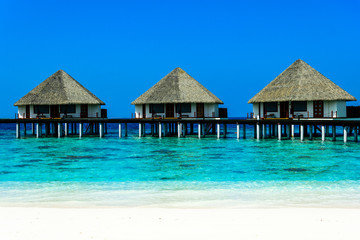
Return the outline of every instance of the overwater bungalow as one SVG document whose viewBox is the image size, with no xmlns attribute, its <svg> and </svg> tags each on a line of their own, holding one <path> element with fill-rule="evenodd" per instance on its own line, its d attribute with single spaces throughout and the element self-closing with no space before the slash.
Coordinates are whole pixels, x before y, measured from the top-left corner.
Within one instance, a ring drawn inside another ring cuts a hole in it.
<svg viewBox="0 0 360 240">
<path fill-rule="evenodd" d="M 151 88 L 130 104 L 135 105 L 135 118 L 210 118 L 227 117 L 227 109 L 218 107 L 219 104 L 223 104 L 223 102 L 201 84 L 180 68 L 175 68 Z"/>
<path fill-rule="evenodd" d="M 63 70 L 59 70 L 44 81 L 15 103 L 14 106 L 18 106 L 18 118 L 94 118 L 107 117 L 106 109 L 101 109 L 101 106 L 106 104 L 98 98 Z"/>
<path fill-rule="evenodd" d="M 346 101 L 356 101 L 355 97 L 351 95 L 306 63 L 299 59 L 291 65 L 251 99 L 247 102 L 253 104 L 253 117 L 268 118 L 295 118 L 299 117 L 310 118 L 340 118 L 347 116 L 346 109 Z"/>
</svg>

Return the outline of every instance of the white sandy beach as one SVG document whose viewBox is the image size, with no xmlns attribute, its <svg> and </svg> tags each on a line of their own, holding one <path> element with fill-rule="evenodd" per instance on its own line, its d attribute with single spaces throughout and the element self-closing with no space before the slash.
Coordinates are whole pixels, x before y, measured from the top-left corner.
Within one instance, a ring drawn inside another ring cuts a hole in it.
<svg viewBox="0 0 360 240">
<path fill-rule="evenodd" d="M 161 208 L 46 208 L 24 207 L 0 207 L 0 239 L 12 240 L 17 239 L 21 240 L 32 239 L 40 240 L 45 239 L 78 239 L 183 239 L 300 239 L 304 240 L 317 239 L 360 239 L 360 209 L 320 208 L 236 209 L 183 209 Z"/>
</svg>

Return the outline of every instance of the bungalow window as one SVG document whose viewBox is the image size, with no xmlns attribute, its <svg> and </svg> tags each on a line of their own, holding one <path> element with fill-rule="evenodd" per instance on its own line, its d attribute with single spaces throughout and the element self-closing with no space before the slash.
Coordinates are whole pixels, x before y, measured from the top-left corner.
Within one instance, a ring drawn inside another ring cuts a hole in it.
<svg viewBox="0 0 360 240">
<path fill-rule="evenodd" d="M 68 114 L 69 113 L 76 113 L 76 105 L 72 104 L 73 105 L 60 105 L 60 113 Z"/>
<path fill-rule="evenodd" d="M 191 103 L 179 103 L 181 104 L 176 104 L 176 113 L 191 113 Z"/>
<path fill-rule="evenodd" d="M 305 101 L 295 101 L 297 102 L 292 102 L 293 106 L 293 111 L 296 112 L 306 112 L 307 110 L 307 102 Z"/>
<path fill-rule="evenodd" d="M 151 104 L 149 105 L 150 109 L 149 108 L 150 112 L 151 113 L 164 113 L 164 104 Z"/>
<path fill-rule="evenodd" d="M 34 114 L 49 114 L 49 105 L 34 105 Z"/>
<path fill-rule="evenodd" d="M 264 106 L 265 112 L 277 112 L 278 110 L 278 106 L 277 102 L 268 102 L 264 103 Z"/>
</svg>

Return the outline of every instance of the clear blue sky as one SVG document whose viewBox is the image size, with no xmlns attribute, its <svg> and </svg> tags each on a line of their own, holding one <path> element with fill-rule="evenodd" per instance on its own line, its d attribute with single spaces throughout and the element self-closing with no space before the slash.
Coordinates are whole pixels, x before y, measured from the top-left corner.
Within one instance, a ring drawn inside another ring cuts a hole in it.
<svg viewBox="0 0 360 240">
<path fill-rule="evenodd" d="M 0 73 L 1 87 L 0 98 L 2 109 L 0 117 L 13 117 L 16 109 L 12 104 L 59 69 L 63 69 L 105 102 L 111 117 L 130 117 L 134 107 L 131 102 L 176 67 L 181 67 L 221 99 L 228 109 L 230 116 L 246 116 L 252 109 L 247 101 L 296 60 L 300 58 L 360 100 L 360 4 L 358 0 L 292 1 L 193 1 L 106 1 L 66 1 L 32 1 L 0 0 Z"/>
</svg>

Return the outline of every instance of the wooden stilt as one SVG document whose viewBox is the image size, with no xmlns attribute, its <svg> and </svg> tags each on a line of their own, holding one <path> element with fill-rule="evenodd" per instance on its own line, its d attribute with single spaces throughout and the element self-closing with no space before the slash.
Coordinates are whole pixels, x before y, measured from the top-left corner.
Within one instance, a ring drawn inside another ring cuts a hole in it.
<svg viewBox="0 0 360 240">
<path fill-rule="evenodd" d="M 19 139 L 20 137 L 20 123 L 16 123 L 16 138 Z"/>
<path fill-rule="evenodd" d="M 81 138 L 83 134 L 83 123 L 79 123 L 79 138 Z"/>
<path fill-rule="evenodd" d="M 358 142 L 358 126 L 355 126 L 354 129 L 354 142 Z"/>
<path fill-rule="evenodd" d="M 198 136 L 199 140 L 201 137 L 201 130 L 202 132 L 201 128 L 201 125 L 202 124 L 198 123 Z"/>
<path fill-rule="evenodd" d="M 127 137 L 128 135 L 127 127 L 127 123 L 124 124 L 125 130 L 124 136 Z"/>
<path fill-rule="evenodd" d="M 348 133 L 348 130 L 346 126 L 344 126 L 344 130 L 342 131 L 344 131 L 343 135 L 344 139 L 344 143 L 346 143 L 348 139 L 347 140 L 348 136 L 347 137 Z"/>
<path fill-rule="evenodd" d="M 291 127 L 288 123 L 286 126 L 287 130 L 287 139 L 291 139 Z"/>
<path fill-rule="evenodd" d="M 303 141 L 304 141 L 304 125 L 300 125 L 300 140 Z"/>
<path fill-rule="evenodd" d="M 309 139 L 312 140 L 313 140 L 313 125 L 309 125 Z"/>
<path fill-rule="evenodd" d="M 40 136 L 40 123 L 36 123 L 36 137 L 39 138 Z"/>
<path fill-rule="evenodd" d="M 216 124 L 217 128 L 217 139 L 220 139 L 220 124 L 218 123 Z"/>
<path fill-rule="evenodd" d="M 64 126 L 65 129 L 63 130 L 65 130 L 64 133 L 65 136 L 68 136 L 68 131 L 69 131 L 68 127 L 68 123 L 65 123 Z"/>
<path fill-rule="evenodd" d="M 162 123 L 159 122 L 159 131 L 158 135 L 159 133 L 159 138 L 163 137 L 162 136 Z"/>
<path fill-rule="evenodd" d="M 336 127 L 334 124 L 332 127 L 332 141 L 336 141 Z"/>
<path fill-rule="evenodd" d="M 325 141 L 325 127 L 323 124 L 321 127 L 322 141 Z"/>
<path fill-rule="evenodd" d="M 246 124 L 243 124 L 243 138 L 246 139 Z"/>
<path fill-rule="evenodd" d="M 119 123 L 119 138 L 122 138 L 122 125 L 123 124 Z"/>
<path fill-rule="evenodd" d="M 278 136 L 278 140 L 281 140 L 282 138 L 282 126 L 279 122 L 278 125 L 278 133 L 277 131 Z"/>
<path fill-rule="evenodd" d="M 58 126 L 58 134 L 57 132 L 58 138 L 61 138 L 62 132 L 62 124 L 60 123 L 59 122 L 57 128 Z"/>
<path fill-rule="evenodd" d="M 238 123 L 236 124 L 237 132 L 236 130 L 237 138 L 238 140 L 240 137 L 240 125 Z"/>
</svg>

